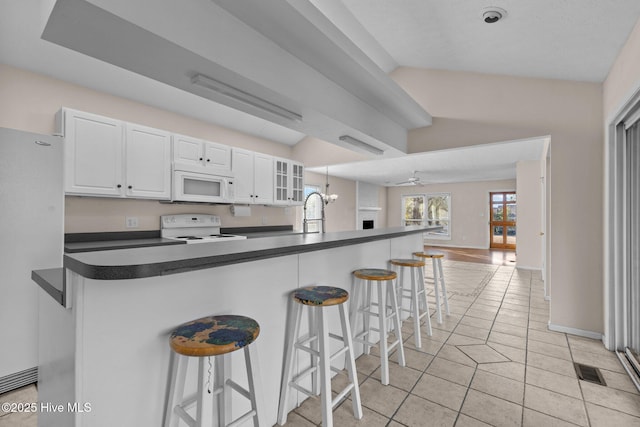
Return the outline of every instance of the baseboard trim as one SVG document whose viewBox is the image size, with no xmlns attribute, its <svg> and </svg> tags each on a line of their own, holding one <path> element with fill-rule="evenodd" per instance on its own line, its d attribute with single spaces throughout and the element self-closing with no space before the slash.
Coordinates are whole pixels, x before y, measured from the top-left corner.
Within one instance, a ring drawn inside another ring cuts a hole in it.
<svg viewBox="0 0 640 427">
<path fill-rule="evenodd" d="M 596 339 L 602 341 L 604 334 L 591 331 L 574 328 L 558 325 L 552 324 L 549 320 L 548 325 L 549 330 L 559 332 L 575 335 L 592 339 Z"/>
<path fill-rule="evenodd" d="M 541 269 L 540 267 L 524 266 L 519 265 L 518 266 L 517 261 L 515 267 L 522 270 L 535 271 L 541 271 Z"/>
<path fill-rule="evenodd" d="M 431 241 L 424 241 L 424 244 L 428 246 L 432 246 L 448 248 L 472 249 L 487 250 L 490 248 L 479 246 L 456 245 L 438 243 Z"/>
</svg>

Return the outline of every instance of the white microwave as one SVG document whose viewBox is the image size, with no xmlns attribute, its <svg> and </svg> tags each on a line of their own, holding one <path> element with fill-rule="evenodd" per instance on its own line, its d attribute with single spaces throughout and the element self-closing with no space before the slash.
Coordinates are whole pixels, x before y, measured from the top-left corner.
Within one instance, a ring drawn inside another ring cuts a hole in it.
<svg viewBox="0 0 640 427">
<path fill-rule="evenodd" d="M 235 195 L 233 182 L 234 182 L 233 176 L 214 175 L 194 172 L 175 170 L 173 177 L 172 201 L 196 202 L 217 203 L 233 203 Z"/>
</svg>

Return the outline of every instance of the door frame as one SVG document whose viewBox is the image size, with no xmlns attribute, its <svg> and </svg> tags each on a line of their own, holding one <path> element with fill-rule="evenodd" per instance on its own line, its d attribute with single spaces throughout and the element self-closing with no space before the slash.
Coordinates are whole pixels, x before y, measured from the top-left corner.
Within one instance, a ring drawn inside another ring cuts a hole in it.
<svg viewBox="0 0 640 427">
<path fill-rule="evenodd" d="M 515 250 L 518 244 L 510 244 L 506 242 L 508 234 L 506 234 L 507 227 L 516 227 L 516 237 L 517 235 L 517 209 L 516 212 L 516 221 L 505 221 L 506 213 L 507 201 L 505 197 L 502 203 L 503 207 L 503 221 L 495 222 L 500 224 L 503 228 L 503 243 L 499 244 L 494 244 L 493 239 L 493 229 L 494 225 L 493 216 L 493 194 L 514 194 L 516 197 L 515 205 L 517 206 L 517 195 L 516 190 L 497 190 L 489 192 L 489 219 L 488 223 L 489 227 L 489 249 L 506 249 Z"/>
</svg>

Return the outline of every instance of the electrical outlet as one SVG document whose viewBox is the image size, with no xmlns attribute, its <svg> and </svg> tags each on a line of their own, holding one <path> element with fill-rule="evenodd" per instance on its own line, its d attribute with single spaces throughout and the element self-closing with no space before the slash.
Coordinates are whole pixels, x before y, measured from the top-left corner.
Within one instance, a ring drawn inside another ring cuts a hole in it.
<svg viewBox="0 0 640 427">
<path fill-rule="evenodd" d="M 262 225 L 267 225 L 268 223 L 267 217 L 266 216 L 262 216 Z"/>
<path fill-rule="evenodd" d="M 126 227 L 127 228 L 138 228 L 139 224 L 138 219 L 138 217 L 126 217 L 125 221 Z"/>
</svg>

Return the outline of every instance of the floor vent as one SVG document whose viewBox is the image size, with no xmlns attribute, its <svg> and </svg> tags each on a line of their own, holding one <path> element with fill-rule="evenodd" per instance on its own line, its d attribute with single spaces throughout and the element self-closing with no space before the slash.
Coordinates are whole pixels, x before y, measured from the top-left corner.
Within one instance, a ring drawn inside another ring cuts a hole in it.
<svg viewBox="0 0 640 427">
<path fill-rule="evenodd" d="M 38 376 L 38 371 L 37 366 L 20 372 L 3 377 L 0 377 L 0 394 L 6 393 L 15 389 L 37 382 Z"/>
<path fill-rule="evenodd" d="M 577 375 L 579 379 L 590 382 L 600 385 L 606 386 L 606 383 L 599 369 L 594 367 L 578 363 L 574 363 L 574 367 Z"/>
</svg>

